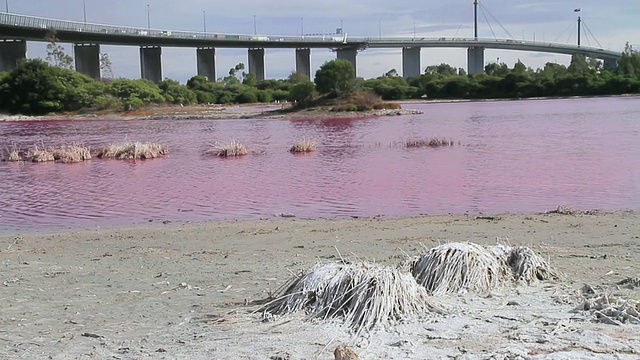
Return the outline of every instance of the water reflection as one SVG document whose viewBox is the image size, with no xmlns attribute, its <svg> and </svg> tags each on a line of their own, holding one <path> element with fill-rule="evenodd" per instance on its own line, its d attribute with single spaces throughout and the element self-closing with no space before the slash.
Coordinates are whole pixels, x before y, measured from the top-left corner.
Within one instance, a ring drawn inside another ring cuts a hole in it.
<svg viewBox="0 0 640 360">
<path fill-rule="evenodd" d="M 36 164 L 0 163 L 0 177 L 3 187 L 0 197 L 0 231 L 44 228 L 54 226 L 90 226 L 165 220 L 191 220 L 271 217 L 279 213 L 293 213 L 302 217 L 327 217 L 357 215 L 398 215 L 479 212 L 526 212 L 547 210 L 563 205 L 579 208 L 640 209 L 640 124 L 634 119 L 640 105 L 639 98 L 602 98 L 597 99 L 426 104 L 410 105 L 423 111 L 421 115 L 369 119 L 279 120 L 192 120 L 8 122 L 0 123 L 0 148 L 7 149 L 16 144 L 25 148 L 41 143 L 47 146 L 76 143 L 96 148 L 128 140 L 152 141 L 168 144 L 171 154 L 166 158 L 147 161 L 111 161 L 96 159 L 80 164 Z M 245 143 L 252 151 L 250 155 L 235 159 L 223 159 L 204 154 L 215 143 L 225 143 L 233 139 Z M 451 148 L 403 149 L 395 144 L 410 138 L 425 138 L 433 136 L 452 138 L 459 144 Z M 294 155 L 287 152 L 294 140 L 302 138 L 314 139 L 319 149 L 312 154 Z"/>
</svg>

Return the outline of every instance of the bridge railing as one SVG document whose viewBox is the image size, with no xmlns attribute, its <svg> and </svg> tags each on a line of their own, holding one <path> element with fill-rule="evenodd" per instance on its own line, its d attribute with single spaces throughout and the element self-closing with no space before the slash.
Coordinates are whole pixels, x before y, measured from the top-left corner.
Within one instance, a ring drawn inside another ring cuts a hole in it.
<svg viewBox="0 0 640 360">
<path fill-rule="evenodd" d="M 263 41 L 286 42 L 308 42 L 329 43 L 342 42 L 344 37 L 320 36 L 270 36 L 248 35 L 180 31 L 118 26 L 70 21 L 29 16 L 5 13 L 0 13 L 0 24 L 8 26 L 46 30 L 64 31 L 129 36 L 152 37 L 184 39 L 227 41 Z"/>
<path fill-rule="evenodd" d="M 337 36 L 333 34 L 315 36 L 261 35 L 250 35 L 196 32 L 166 30 L 87 23 L 5 13 L 0 13 L 0 25 L 43 30 L 50 30 L 118 36 L 148 38 L 163 38 L 223 42 L 238 42 L 255 43 L 276 42 L 303 44 L 326 44 L 326 48 L 352 46 L 360 48 L 365 48 L 369 46 L 418 46 L 428 44 L 435 46 L 442 42 L 443 46 L 449 46 L 453 43 L 460 43 L 464 46 L 471 46 L 475 43 L 490 44 L 505 44 L 509 47 L 529 48 L 537 51 L 545 47 L 557 49 L 563 49 L 574 52 L 583 52 L 612 57 L 619 57 L 621 53 L 615 51 L 589 47 L 555 43 L 508 39 L 468 38 L 459 38 L 441 37 L 437 38 L 397 37 L 351 37 L 347 38 L 346 34 Z"/>
</svg>

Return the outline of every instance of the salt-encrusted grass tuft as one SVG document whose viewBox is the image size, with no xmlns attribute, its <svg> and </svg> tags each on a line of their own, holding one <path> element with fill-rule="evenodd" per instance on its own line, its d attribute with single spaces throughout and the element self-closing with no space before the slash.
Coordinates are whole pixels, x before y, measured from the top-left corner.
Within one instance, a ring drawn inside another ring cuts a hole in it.
<svg viewBox="0 0 640 360">
<path fill-rule="evenodd" d="M 463 293 L 469 291 L 486 294 L 501 285 L 505 278 L 506 270 L 500 260 L 490 251 L 479 245 L 471 243 L 447 243 L 431 249 L 417 258 L 413 264 L 411 271 L 417 282 L 423 286 L 429 294 L 439 295 L 457 293 Z"/>
<path fill-rule="evenodd" d="M 517 247 L 510 247 L 506 261 L 507 265 L 509 266 L 516 281 L 530 284 L 537 281 L 544 281 L 558 278 L 558 273 L 553 269 L 551 267 L 547 261 L 528 247 L 517 246 Z"/>
<path fill-rule="evenodd" d="M 317 146 L 315 142 L 309 139 L 302 139 L 294 142 L 292 146 L 289 151 L 292 153 L 302 153 L 311 152 L 316 150 Z"/>
<path fill-rule="evenodd" d="M 379 324 L 383 325 L 418 316 L 428 311 L 440 311 L 428 299 L 427 293 L 424 288 L 418 285 L 412 276 L 397 269 L 364 262 L 346 264 L 338 263 L 318 264 L 300 276 L 290 280 L 276 298 L 261 309 L 266 313 L 280 315 L 288 314 L 304 309 L 313 318 L 325 319 L 330 318 L 342 318 L 353 329 L 357 332 L 370 329 Z"/>
<path fill-rule="evenodd" d="M 248 154 L 248 150 L 246 146 L 238 142 L 234 139 L 227 144 L 221 145 L 215 145 L 212 152 L 215 156 L 226 157 L 242 156 Z"/>
<path fill-rule="evenodd" d="M 155 143 L 150 143 L 136 142 L 134 143 L 113 144 L 98 151 L 96 155 L 99 158 L 128 159 L 150 159 L 169 154 L 166 146 Z"/>
</svg>

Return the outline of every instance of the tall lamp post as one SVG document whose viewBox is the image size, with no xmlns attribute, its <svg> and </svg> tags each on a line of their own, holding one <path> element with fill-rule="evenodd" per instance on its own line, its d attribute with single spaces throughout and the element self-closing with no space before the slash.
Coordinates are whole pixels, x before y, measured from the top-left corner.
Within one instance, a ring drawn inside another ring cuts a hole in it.
<svg viewBox="0 0 640 360">
<path fill-rule="evenodd" d="M 83 0 L 83 9 L 84 21 L 85 25 L 87 23 L 86 6 L 86 0 Z"/>
<path fill-rule="evenodd" d="M 5 0 L 6 12 L 7 13 L 9 13 L 9 9 L 8 0 Z"/>
<path fill-rule="evenodd" d="M 203 30 L 205 34 L 207 32 L 206 25 L 206 12 L 207 11 L 203 10 Z"/>
<path fill-rule="evenodd" d="M 577 23 L 577 45 L 580 46 L 581 46 L 581 23 L 582 21 L 580 16 L 578 16 Z M 575 10 L 574 8 L 574 12 L 578 13 L 582 12 L 580 8 L 576 8 Z"/>
<path fill-rule="evenodd" d="M 147 4 L 147 15 L 148 29 L 150 29 L 150 6 L 151 5 Z"/>
<path fill-rule="evenodd" d="M 474 38 L 477 39 L 478 39 L 478 14 L 477 10 L 478 4 L 478 0 L 475 0 L 474 3 Z"/>
</svg>

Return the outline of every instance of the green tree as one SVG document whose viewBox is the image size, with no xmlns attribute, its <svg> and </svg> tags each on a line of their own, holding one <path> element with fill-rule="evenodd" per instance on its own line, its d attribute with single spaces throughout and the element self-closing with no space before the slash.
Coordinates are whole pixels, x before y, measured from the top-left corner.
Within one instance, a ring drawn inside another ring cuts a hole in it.
<svg viewBox="0 0 640 360">
<path fill-rule="evenodd" d="M 44 39 L 48 42 L 47 47 L 47 55 L 45 59 L 52 65 L 64 68 L 71 69 L 73 68 L 73 57 L 67 54 L 66 53 L 64 47 L 60 45 L 55 31 L 49 31 Z"/>
<path fill-rule="evenodd" d="M 355 70 L 351 62 L 341 59 L 337 59 L 327 62 L 325 62 L 316 73 L 314 81 L 318 92 L 322 94 L 327 94 L 331 96 L 339 96 L 351 93 L 354 89 L 355 79 Z"/>
<path fill-rule="evenodd" d="M 627 42 L 621 58 L 619 61 L 616 73 L 620 75 L 630 75 L 640 79 L 640 53 L 634 50 L 632 46 Z"/>
<path fill-rule="evenodd" d="M 132 80 L 128 79 L 116 79 L 107 85 L 107 92 L 113 96 L 121 100 L 124 106 L 124 110 L 130 110 L 135 109 L 145 104 L 160 103 L 166 101 L 161 92 L 160 88 L 150 81 L 143 79 Z"/>
<path fill-rule="evenodd" d="M 162 92 L 162 94 L 166 101 L 175 104 L 187 105 L 194 104 L 198 102 L 197 96 L 195 92 L 184 85 L 182 85 L 174 80 L 166 79 L 161 82 L 158 85 Z"/>
<path fill-rule="evenodd" d="M 114 76 L 113 70 L 113 66 L 107 53 L 101 53 L 99 58 L 101 74 L 101 77 L 105 79 L 112 79 Z"/>
<path fill-rule="evenodd" d="M 586 75 L 589 71 L 589 65 L 584 54 L 574 54 L 571 58 L 571 62 L 567 70 L 568 70 L 569 74 L 574 75 Z"/>
<path fill-rule="evenodd" d="M 308 76 L 302 73 L 294 71 L 292 71 L 288 77 L 287 79 L 289 83 L 295 84 L 305 82 L 310 80 Z"/>
<path fill-rule="evenodd" d="M 457 75 L 457 69 L 448 64 L 444 63 L 442 63 L 438 65 L 428 66 L 425 70 L 425 74 L 428 75 L 446 75 L 444 76 L 453 75 Z"/>
<path fill-rule="evenodd" d="M 103 84 L 92 79 L 87 76 L 68 69 L 52 66 L 39 59 L 24 60 L 0 82 L 0 108 L 12 113 L 33 114 L 44 114 L 52 112 L 71 111 L 91 107 L 96 97 L 104 91 Z"/>
<path fill-rule="evenodd" d="M 315 86 L 313 82 L 307 80 L 306 82 L 297 83 L 292 87 L 290 91 L 288 100 L 295 103 L 300 107 L 306 107 L 310 105 L 315 95 L 316 91 Z"/>
</svg>

